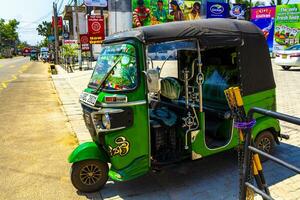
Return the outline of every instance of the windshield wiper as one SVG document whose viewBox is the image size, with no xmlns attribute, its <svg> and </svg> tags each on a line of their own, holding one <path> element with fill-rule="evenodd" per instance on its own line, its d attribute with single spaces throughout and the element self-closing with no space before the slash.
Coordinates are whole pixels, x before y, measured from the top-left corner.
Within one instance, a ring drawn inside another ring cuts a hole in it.
<svg viewBox="0 0 300 200">
<path fill-rule="evenodd" d="M 102 84 L 106 81 L 109 76 L 113 71 L 114 69 L 121 60 L 122 57 L 120 56 L 118 59 L 106 74 L 103 78 L 99 84 L 99 85 L 95 91 L 92 93 L 96 94 L 100 92 L 102 88 Z"/>
</svg>

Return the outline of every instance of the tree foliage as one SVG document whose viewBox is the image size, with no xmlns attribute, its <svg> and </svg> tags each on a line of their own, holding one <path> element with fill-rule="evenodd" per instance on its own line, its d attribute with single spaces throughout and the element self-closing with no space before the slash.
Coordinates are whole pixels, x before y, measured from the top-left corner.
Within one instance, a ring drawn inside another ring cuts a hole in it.
<svg viewBox="0 0 300 200">
<path fill-rule="evenodd" d="M 271 0 L 271 5 L 277 5 L 288 4 L 289 2 L 289 0 L 286 0 L 285 2 L 282 0 Z"/>
<path fill-rule="evenodd" d="M 41 24 L 40 23 L 36 29 L 37 30 L 39 35 L 48 38 L 49 35 L 51 35 L 51 29 L 52 27 L 51 22 L 43 21 Z"/>
<path fill-rule="evenodd" d="M 19 23 L 16 19 L 8 20 L 7 23 L 4 19 L 0 19 L 0 46 L 5 47 L 9 46 L 13 46 L 15 44 L 19 41 L 19 36 L 17 30 Z"/>
</svg>

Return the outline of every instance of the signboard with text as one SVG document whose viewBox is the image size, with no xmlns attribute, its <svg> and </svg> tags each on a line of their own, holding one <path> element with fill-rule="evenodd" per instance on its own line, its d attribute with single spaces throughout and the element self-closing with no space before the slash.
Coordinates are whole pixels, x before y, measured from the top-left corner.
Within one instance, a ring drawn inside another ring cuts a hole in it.
<svg viewBox="0 0 300 200">
<path fill-rule="evenodd" d="M 251 9 L 251 22 L 261 29 L 266 39 L 269 49 L 270 52 L 274 51 L 273 50 L 274 30 L 275 15 L 276 7 L 274 6 L 268 6 L 264 7 L 255 7 Z"/>
<path fill-rule="evenodd" d="M 63 40 L 63 43 L 66 44 L 77 44 L 77 40 Z"/>
<path fill-rule="evenodd" d="M 103 41 L 105 38 L 105 32 L 104 17 L 99 15 L 91 15 L 89 16 L 88 17 L 88 33 L 92 35 L 97 35 L 97 36 L 102 38 Z"/>
<path fill-rule="evenodd" d="M 207 2 L 207 18 L 226 18 L 228 17 L 229 9 L 229 4 L 225 3 L 219 3 L 211 2 Z"/>
<path fill-rule="evenodd" d="M 274 47 L 274 51 L 282 50 L 290 46 L 297 44 L 299 44 L 300 36 L 300 4 L 290 4 L 286 5 L 280 5 L 276 6 L 275 30 Z"/>
<path fill-rule="evenodd" d="M 84 51 L 90 51 L 90 46 L 89 41 L 90 43 L 89 36 L 88 34 L 81 34 L 80 37 L 81 50 Z"/>
</svg>

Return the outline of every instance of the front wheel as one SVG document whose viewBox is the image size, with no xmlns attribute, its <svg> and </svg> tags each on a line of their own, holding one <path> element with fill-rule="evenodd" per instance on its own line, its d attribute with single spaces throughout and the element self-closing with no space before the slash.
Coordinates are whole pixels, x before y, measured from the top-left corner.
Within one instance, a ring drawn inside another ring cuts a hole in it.
<svg viewBox="0 0 300 200">
<path fill-rule="evenodd" d="M 71 181 L 74 187 L 78 189 L 79 191 L 84 192 L 95 192 L 100 190 L 106 183 L 108 179 L 108 172 L 109 168 L 107 163 L 104 163 L 98 160 L 86 160 L 78 162 L 72 164 L 71 171 Z"/>
<path fill-rule="evenodd" d="M 275 146 L 275 141 L 274 136 L 271 131 L 265 130 L 267 131 L 262 131 L 257 137 L 255 140 L 255 144 L 256 148 L 261 149 L 259 150 L 266 152 L 264 153 L 272 154 L 274 152 Z M 260 157 L 263 162 L 267 160 L 269 159 L 263 156 L 260 156 Z"/>
<path fill-rule="evenodd" d="M 283 66 L 281 67 L 285 70 L 288 70 L 292 67 L 290 66 Z"/>
</svg>

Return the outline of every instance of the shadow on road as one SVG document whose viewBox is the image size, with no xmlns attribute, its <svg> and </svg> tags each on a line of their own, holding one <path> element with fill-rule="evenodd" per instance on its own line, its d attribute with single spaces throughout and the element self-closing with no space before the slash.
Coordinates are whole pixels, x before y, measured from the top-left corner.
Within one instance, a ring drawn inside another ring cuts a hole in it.
<svg viewBox="0 0 300 200">
<path fill-rule="evenodd" d="M 201 199 L 205 198 L 206 200 L 213 199 L 238 199 L 238 178 L 237 155 L 234 151 L 229 151 L 217 155 L 211 156 L 201 160 L 182 163 L 169 167 L 161 172 L 155 173 L 152 172 L 138 179 L 126 182 L 117 182 L 109 181 L 101 192 L 90 194 L 80 194 L 85 196 L 89 199 L 104 199 L 108 198 L 115 199 L 141 199 Z M 267 183 L 271 186 L 295 175 L 293 172 L 287 170 L 271 161 L 268 161 L 263 164 Z M 276 147 L 275 155 L 292 164 L 300 167 L 300 148 L 289 144 L 281 143 L 281 145 Z"/>
</svg>

